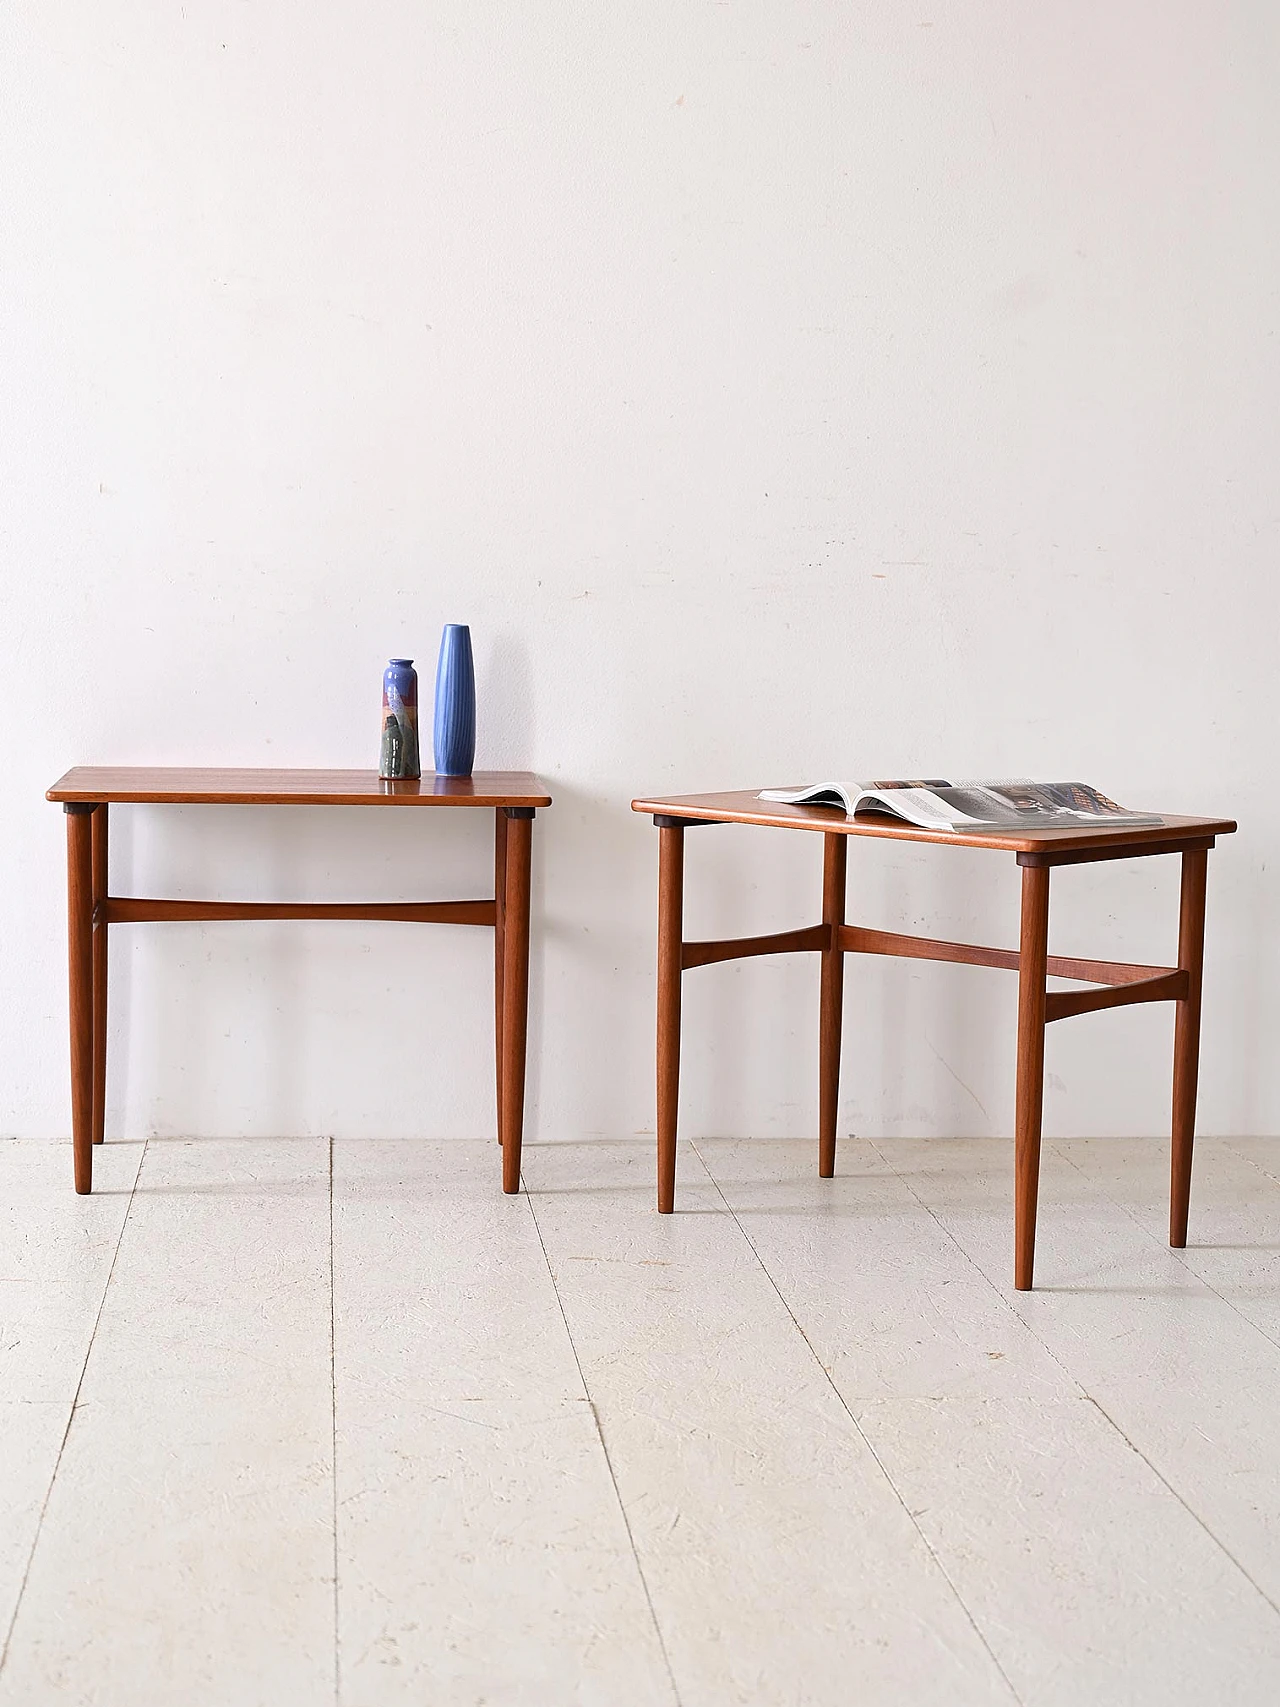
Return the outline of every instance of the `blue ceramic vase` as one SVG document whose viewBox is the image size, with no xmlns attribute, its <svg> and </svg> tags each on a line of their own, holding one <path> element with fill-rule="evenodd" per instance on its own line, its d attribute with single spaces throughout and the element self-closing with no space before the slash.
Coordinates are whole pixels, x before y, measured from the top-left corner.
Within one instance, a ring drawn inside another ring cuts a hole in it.
<svg viewBox="0 0 1280 1707">
<path fill-rule="evenodd" d="M 436 775 L 467 777 L 472 774 L 476 733 L 476 710 L 474 668 L 469 626 L 448 623 L 443 630 L 437 670 L 434 707 L 434 759 Z"/>
<path fill-rule="evenodd" d="M 382 721 L 379 774 L 384 779 L 411 779 L 421 777 L 418 731 L 418 678 L 410 659 L 391 659 L 383 676 Z"/>
</svg>

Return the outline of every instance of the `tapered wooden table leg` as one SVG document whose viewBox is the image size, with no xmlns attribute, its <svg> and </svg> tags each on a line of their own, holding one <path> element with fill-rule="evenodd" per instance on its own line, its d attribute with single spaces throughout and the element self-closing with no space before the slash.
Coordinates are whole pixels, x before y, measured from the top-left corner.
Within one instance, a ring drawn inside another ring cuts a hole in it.
<svg viewBox="0 0 1280 1707">
<path fill-rule="evenodd" d="M 507 843 L 507 817 L 504 809 L 500 808 L 495 811 L 495 1038 L 497 1137 L 500 1146 L 503 1140 L 503 1031 L 505 926 Z"/>
<path fill-rule="evenodd" d="M 843 952 L 838 945 L 838 933 L 845 920 L 847 851 L 848 837 L 842 834 L 824 835 L 823 922 L 830 930 L 830 942 L 821 955 L 819 1131 L 820 1135 L 819 1176 L 827 1179 L 834 1176 L 842 1032 Z"/>
<path fill-rule="evenodd" d="M 92 806 L 67 805 L 69 986 L 72 1123 L 75 1190 L 82 1195 L 92 1190 L 92 1156 L 94 1056 L 93 899 L 91 833 Z"/>
<path fill-rule="evenodd" d="M 108 893 L 108 805 L 103 803 L 91 815 L 91 881 L 93 908 L 92 964 L 93 968 L 93 1053 L 92 1140 L 95 1145 L 104 1141 L 107 1026 L 108 952 L 108 925 L 102 909 Z"/>
<path fill-rule="evenodd" d="M 510 1195 L 519 1191 L 525 1086 L 528 988 L 532 809 L 508 809 L 505 856 L 504 954 L 502 980 L 503 1009 L 501 1033 L 502 1071 L 500 1126 L 503 1156 L 503 1190 Z"/>
<path fill-rule="evenodd" d="M 680 1059 L 684 828 L 680 825 L 659 826 L 658 966 L 657 973 L 657 1136 L 658 1212 L 668 1214 L 674 1211 L 674 1200 Z"/>
<path fill-rule="evenodd" d="M 1188 974 L 1187 996 L 1176 1004 L 1173 1081 L 1171 1185 L 1169 1243 L 1175 1249 L 1186 1246 L 1197 1096 L 1207 861 L 1207 849 L 1185 851 L 1182 855 L 1178 966 Z"/>
<path fill-rule="evenodd" d="M 1050 867 L 1026 865 L 1022 869 L 1015 1144 L 1015 1289 L 1030 1290 L 1033 1276 L 1042 1120 Z"/>
</svg>

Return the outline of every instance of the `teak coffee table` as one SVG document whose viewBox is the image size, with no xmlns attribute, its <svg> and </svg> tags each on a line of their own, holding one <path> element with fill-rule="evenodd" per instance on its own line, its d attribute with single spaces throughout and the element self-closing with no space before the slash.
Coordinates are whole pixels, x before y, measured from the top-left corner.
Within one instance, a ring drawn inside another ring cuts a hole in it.
<svg viewBox="0 0 1280 1707">
<path fill-rule="evenodd" d="M 498 1126 L 504 1192 L 519 1190 L 525 1080 L 532 822 L 538 809 L 552 803 L 542 780 L 523 772 L 478 773 L 466 779 L 426 775 L 419 781 L 383 781 L 373 771 L 77 767 L 48 789 L 47 799 L 62 803 L 67 814 L 71 1068 L 75 1191 L 91 1192 L 93 1146 L 104 1139 L 108 930 L 111 925 L 155 921 L 354 919 L 486 926 L 495 930 L 495 1019 Z M 493 899 L 399 903 L 299 903 L 166 900 L 115 897 L 108 893 L 108 808 L 117 803 L 184 805 L 351 806 L 408 809 L 491 809 L 495 816 L 495 895 Z"/>
<path fill-rule="evenodd" d="M 1176 1002 L 1173 1085 L 1170 1245 L 1181 1249 L 1186 1242 L 1197 1083 L 1207 854 L 1217 836 L 1234 832 L 1235 822 L 1212 818 L 1166 817 L 1159 826 L 1083 825 L 1067 829 L 953 832 L 924 831 L 883 814 L 848 818 L 842 809 L 762 802 L 753 791 L 633 800 L 633 810 L 652 815 L 659 832 L 657 1087 L 658 1210 L 673 1212 L 680 1043 L 681 974 L 695 967 L 736 958 L 800 951 L 821 954 L 819 1069 L 819 1175 L 829 1179 L 834 1172 L 841 1037 L 844 953 L 853 952 L 1001 967 L 1019 972 L 1015 1141 L 1015 1287 L 1024 1291 L 1032 1287 L 1042 1113 L 1045 1026 L 1052 1021 L 1105 1008 L 1156 1001 Z M 989 948 L 868 929 L 844 922 L 848 839 L 862 836 L 1012 852 L 1022 870 L 1020 944 L 1017 950 Z M 740 824 L 815 832 L 824 835 L 823 913 L 820 925 L 758 937 L 690 942 L 682 937 L 684 830 L 706 823 Z M 1159 967 L 1048 955 L 1049 876 L 1054 866 L 1177 853 L 1182 859 L 1178 965 Z M 1048 992 L 1047 976 L 1077 980 L 1097 988 L 1068 992 Z"/>
</svg>

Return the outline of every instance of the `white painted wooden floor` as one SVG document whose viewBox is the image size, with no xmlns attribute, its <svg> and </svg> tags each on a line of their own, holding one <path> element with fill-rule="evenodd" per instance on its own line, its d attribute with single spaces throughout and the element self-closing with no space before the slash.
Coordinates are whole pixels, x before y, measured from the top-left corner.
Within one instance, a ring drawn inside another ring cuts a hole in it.
<svg viewBox="0 0 1280 1707">
<path fill-rule="evenodd" d="M 526 1150 L 527 1196 L 502 1198 L 493 1142 L 118 1142 L 97 1153 L 98 1193 L 76 1199 L 65 1145 L 0 1142 L 0 1700 L 5 1707 L 265 1704 L 593 1707 L 1023 1703 L 1027 1707 L 1280 1702 L 1280 1140 L 1200 1143 L 1187 1253 L 1164 1246 L 1166 1145 L 1112 1140 L 1046 1145 L 1036 1294 L 1011 1291 L 1011 1146 L 990 1141 L 844 1142 L 836 1182 L 817 1181 L 815 1144 L 714 1141 L 681 1148 L 679 1214 L 656 1217 L 649 1142 L 543 1145 Z"/>
</svg>

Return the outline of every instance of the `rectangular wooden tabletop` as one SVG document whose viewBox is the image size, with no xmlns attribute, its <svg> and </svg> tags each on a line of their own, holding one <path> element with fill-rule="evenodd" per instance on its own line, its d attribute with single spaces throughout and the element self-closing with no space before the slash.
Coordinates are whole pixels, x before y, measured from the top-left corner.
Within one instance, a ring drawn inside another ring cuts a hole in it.
<svg viewBox="0 0 1280 1707">
<path fill-rule="evenodd" d="M 415 780 L 383 780 L 373 770 L 354 770 L 80 766 L 69 771 L 46 792 L 50 801 L 78 804 L 123 803 L 212 804 L 386 805 L 436 807 L 547 807 L 552 797 L 540 777 L 526 772 L 477 772 L 469 777 L 442 777 L 430 772 Z"/>
<path fill-rule="evenodd" d="M 922 829 L 884 813 L 862 813 L 850 818 L 841 807 L 792 805 L 759 799 L 757 791 L 732 791 L 717 793 L 634 799 L 631 806 L 636 812 L 711 822 L 734 823 L 995 849 L 1028 855 L 1053 849 L 1081 850 L 1196 841 L 1234 832 L 1238 825 L 1227 819 L 1164 815 L 1158 825 L 1113 825 L 1083 822 L 1064 828 L 1021 828 L 1014 830 L 985 827 L 953 831 Z"/>
</svg>

